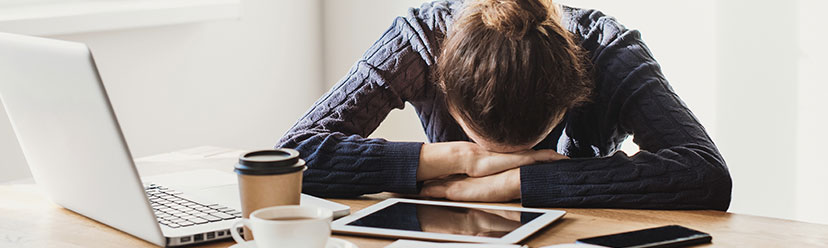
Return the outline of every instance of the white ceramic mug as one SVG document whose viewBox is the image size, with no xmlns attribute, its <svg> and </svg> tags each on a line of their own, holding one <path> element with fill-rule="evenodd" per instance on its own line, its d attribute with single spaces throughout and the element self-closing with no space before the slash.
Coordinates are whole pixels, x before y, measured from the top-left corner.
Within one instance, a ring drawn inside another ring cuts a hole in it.
<svg viewBox="0 0 828 248">
<path fill-rule="evenodd" d="M 238 234 L 238 226 L 245 225 L 252 231 L 255 238 L 256 247 L 262 248 L 273 247 L 295 247 L 324 248 L 331 234 L 332 211 L 325 208 L 293 205 L 288 206 L 278 206 L 263 208 L 255 211 L 251 213 L 249 219 L 240 219 L 233 223 L 230 229 L 233 239 L 238 243 L 243 243 L 246 241 Z"/>
</svg>

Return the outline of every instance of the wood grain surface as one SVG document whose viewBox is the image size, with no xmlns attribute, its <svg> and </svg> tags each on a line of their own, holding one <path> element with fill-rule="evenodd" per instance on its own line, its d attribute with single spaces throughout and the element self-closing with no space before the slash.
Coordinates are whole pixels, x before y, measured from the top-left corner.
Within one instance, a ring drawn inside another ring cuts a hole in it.
<svg viewBox="0 0 828 248">
<path fill-rule="evenodd" d="M 701 247 L 828 247 L 828 225 L 824 225 L 716 211 L 680 211 L 554 208 L 567 211 L 564 217 L 527 239 L 522 243 L 535 247 L 575 242 L 576 239 L 673 224 L 681 225 L 712 234 L 713 243 Z M 50 201 L 36 185 L 19 180 L 16 184 L 0 185 L 0 247 L 155 247 L 152 244 L 65 209 Z M 148 157 L 137 160 L 139 173 L 142 177 L 205 168 L 231 171 L 240 151 L 214 147 L 199 147 L 191 149 Z M 383 193 L 352 199 L 328 199 L 351 206 L 352 213 L 395 195 Z M 365 237 L 334 235 L 336 237 L 351 241 L 361 248 L 385 247 L 394 240 Z M 202 247 L 227 247 L 233 244 L 232 240 L 205 243 Z M 504 203 L 495 205 L 519 207 L 519 203 Z"/>
<path fill-rule="evenodd" d="M 525 243 L 532 247 L 540 247 L 554 244 L 571 243 L 580 238 L 672 224 L 677 224 L 710 233 L 713 237 L 713 247 L 828 247 L 828 226 L 794 221 L 712 211 L 668 211 L 601 209 L 561 209 L 568 212 L 564 218 L 527 239 Z M 34 184 L 0 185 L 0 247 L 153 247 L 153 245 L 53 204 Z M 394 196 L 390 194 L 377 194 L 355 199 L 330 199 L 351 206 L 353 211 L 357 211 L 381 200 Z M 352 236 L 334 235 L 336 237 L 351 241 L 361 248 L 384 247 L 394 240 Z M 227 247 L 233 245 L 232 241 L 206 243 L 203 247 Z M 492 205 L 519 206 L 517 203 Z"/>
</svg>

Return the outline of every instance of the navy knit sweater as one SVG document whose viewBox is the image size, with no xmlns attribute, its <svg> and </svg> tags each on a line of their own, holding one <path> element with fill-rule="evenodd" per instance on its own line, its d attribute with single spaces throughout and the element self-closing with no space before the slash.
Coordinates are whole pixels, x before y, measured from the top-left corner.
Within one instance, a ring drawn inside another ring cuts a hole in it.
<svg viewBox="0 0 828 248">
<path fill-rule="evenodd" d="M 600 11 L 563 7 L 563 25 L 577 37 L 582 47 L 587 51 L 596 72 L 594 95 L 589 103 L 569 111 L 562 122 L 534 149 L 553 149 L 573 159 L 520 167 L 522 205 L 538 207 L 583 207 L 673 209 L 727 209 L 730 203 L 732 182 L 724 160 L 700 123 L 674 92 L 637 31 L 628 29 Z M 443 95 L 429 76 L 447 29 L 463 5 L 461 1 L 436 1 L 409 10 L 408 16 L 396 18 L 392 25 L 352 68 L 345 77 L 328 92 L 286 133 L 277 146 L 297 149 L 310 166 L 304 175 L 303 192 L 324 197 L 351 197 L 377 192 L 419 193 L 416 175 L 422 143 L 391 141 L 367 138 L 393 108 L 402 109 L 407 101 L 414 106 L 430 142 L 471 141 L 447 111 Z M 616 150 L 631 134 L 642 151 L 631 156 Z"/>
</svg>

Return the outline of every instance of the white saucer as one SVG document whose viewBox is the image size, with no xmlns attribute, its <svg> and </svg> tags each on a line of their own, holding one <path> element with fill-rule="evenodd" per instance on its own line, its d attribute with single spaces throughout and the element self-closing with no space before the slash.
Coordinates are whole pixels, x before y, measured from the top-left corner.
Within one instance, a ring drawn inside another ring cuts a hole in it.
<svg viewBox="0 0 828 248">
<path fill-rule="evenodd" d="M 348 241 L 337 238 L 329 238 L 329 239 L 325 247 L 326 248 L 358 248 L 356 245 Z M 249 241 L 242 243 L 238 243 L 231 246 L 228 248 L 256 248 L 255 240 L 251 240 L 253 241 Z"/>
</svg>

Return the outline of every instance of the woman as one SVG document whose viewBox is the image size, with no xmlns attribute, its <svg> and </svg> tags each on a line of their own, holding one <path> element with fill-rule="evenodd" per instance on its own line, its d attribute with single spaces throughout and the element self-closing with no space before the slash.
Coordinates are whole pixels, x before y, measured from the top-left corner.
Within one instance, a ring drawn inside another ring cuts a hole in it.
<svg viewBox="0 0 828 248">
<path fill-rule="evenodd" d="M 344 78 L 316 103 L 280 141 L 279 146 L 297 149 L 308 162 L 303 192 L 328 197 L 350 197 L 379 192 L 394 192 L 463 201 L 508 201 L 520 199 L 523 205 L 541 207 L 582 207 L 726 210 L 729 206 L 732 182 L 724 160 L 702 126 L 672 90 L 637 31 L 628 29 L 599 11 L 570 8 L 542 0 L 481 0 L 477 1 L 436 1 L 411 10 L 406 18 L 399 17 Z M 430 143 L 396 142 L 366 138 L 394 108 L 402 109 L 407 101 L 415 107 Z M 616 150 L 630 134 L 642 151 L 631 156 Z"/>
</svg>

